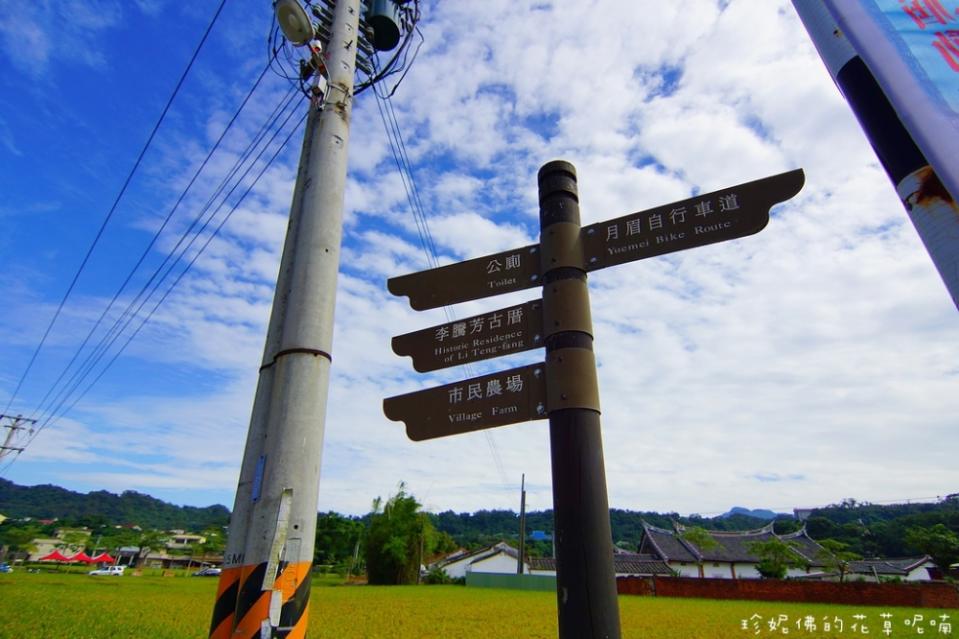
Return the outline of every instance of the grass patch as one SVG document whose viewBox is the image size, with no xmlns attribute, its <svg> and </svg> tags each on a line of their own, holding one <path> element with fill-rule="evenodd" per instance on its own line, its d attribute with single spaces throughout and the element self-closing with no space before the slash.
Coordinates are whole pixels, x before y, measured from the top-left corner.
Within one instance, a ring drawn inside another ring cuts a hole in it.
<svg viewBox="0 0 959 639">
<path fill-rule="evenodd" d="M 0 638 L 27 637 L 75 639 L 126 638 L 206 638 L 217 582 L 216 578 L 168 577 L 91 577 L 77 573 L 0 574 Z M 554 593 L 439 586 L 399 587 L 341 586 L 342 580 L 334 576 L 316 575 L 311 599 L 309 639 L 432 639 L 542 639 L 557 637 L 556 602 Z M 787 625 L 791 636 L 844 639 L 859 634 L 864 623 L 869 635 L 881 637 L 918 637 L 913 621 L 921 614 L 924 636 L 959 636 L 959 611 L 925 609 L 838 606 L 815 604 L 656 598 L 621 596 L 620 607 L 624 639 L 724 639 L 779 636 Z M 957 629 L 949 635 L 938 631 L 943 613 Z M 803 629 L 807 616 L 817 626 L 815 631 Z M 891 634 L 883 634 L 883 622 L 891 621 Z M 769 628 L 769 621 L 780 623 L 775 630 Z"/>
</svg>

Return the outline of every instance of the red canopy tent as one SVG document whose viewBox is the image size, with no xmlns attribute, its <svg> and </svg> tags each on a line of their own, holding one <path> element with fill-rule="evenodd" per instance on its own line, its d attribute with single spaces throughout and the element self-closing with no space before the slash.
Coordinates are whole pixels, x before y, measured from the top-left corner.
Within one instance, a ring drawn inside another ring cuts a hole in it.
<svg viewBox="0 0 959 639">
<path fill-rule="evenodd" d="M 69 561 L 74 562 L 92 563 L 96 563 L 96 560 L 89 556 L 84 551 L 80 551 L 73 556 Z"/>
<path fill-rule="evenodd" d="M 110 556 L 107 552 L 104 552 L 92 558 L 92 563 L 105 563 L 114 564 L 116 561 L 116 559 Z"/>
<path fill-rule="evenodd" d="M 47 555 L 39 558 L 39 561 L 50 561 L 65 562 L 69 562 L 72 560 L 61 554 L 59 550 L 55 550 Z"/>
</svg>

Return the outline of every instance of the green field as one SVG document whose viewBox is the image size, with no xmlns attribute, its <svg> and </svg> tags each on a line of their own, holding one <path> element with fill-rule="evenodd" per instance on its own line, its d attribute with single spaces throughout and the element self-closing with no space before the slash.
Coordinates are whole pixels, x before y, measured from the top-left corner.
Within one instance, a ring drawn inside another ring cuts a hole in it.
<svg viewBox="0 0 959 639">
<path fill-rule="evenodd" d="M 68 639 L 130 637 L 158 639 L 205 638 L 217 579 L 181 577 L 90 577 L 78 574 L 18 572 L 0 575 L 0 638 Z M 446 586 L 392 587 L 336 586 L 330 581 L 316 580 L 312 593 L 309 637 L 313 639 L 377 638 L 392 639 L 446 638 L 513 639 L 556 637 L 556 603 L 554 594 Z M 941 624 L 959 624 L 959 610 L 914 609 L 635 597 L 620 597 L 623 638 L 716 639 L 783 636 L 783 626 L 791 637 L 959 637 L 959 632 Z M 888 635 L 882 631 L 884 621 L 891 625 Z M 833 626 L 828 632 L 823 629 L 825 621 Z M 771 630 L 770 621 L 779 624 Z"/>
</svg>

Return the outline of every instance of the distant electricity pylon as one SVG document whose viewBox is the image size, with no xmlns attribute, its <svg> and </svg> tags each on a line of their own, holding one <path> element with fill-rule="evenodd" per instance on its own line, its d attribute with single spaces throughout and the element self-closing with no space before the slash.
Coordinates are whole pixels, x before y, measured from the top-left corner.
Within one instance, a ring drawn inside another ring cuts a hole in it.
<svg viewBox="0 0 959 639">
<path fill-rule="evenodd" d="M 20 431 L 27 430 L 29 435 L 33 433 L 32 425 L 36 423 L 35 419 L 24 418 L 22 415 L 15 416 L 0 414 L 0 422 L 8 421 L 8 423 L 0 423 L 0 428 L 6 428 L 8 431 L 0 448 L 0 459 L 13 452 L 18 454 L 24 450 L 24 446 L 17 446 Z"/>
</svg>

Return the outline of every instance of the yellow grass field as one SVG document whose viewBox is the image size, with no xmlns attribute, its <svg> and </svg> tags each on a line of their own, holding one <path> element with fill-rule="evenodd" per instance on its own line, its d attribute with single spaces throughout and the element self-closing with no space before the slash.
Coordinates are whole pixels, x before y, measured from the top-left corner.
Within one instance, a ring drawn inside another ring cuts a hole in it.
<svg viewBox="0 0 959 639">
<path fill-rule="evenodd" d="M 182 577 L 89 577 L 85 575 L 18 572 L 0 575 L 0 638 L 82 639 L 89 638 L 206 638 L 217 579 Z M 551 593 L 498 590 L 447 586 L 394 587 L 332 586 L 319 580 L 312 590 L 309 638 L 314 639 L 418 639 L 422 638 L 465 639 L 502 639 L 553 638 L 557 636 L 555 596 Z M 850 637 L 959 637 L 959 610 L 887 608 L 622 596 L 620 606 L 624 639 L 724 639 L 779 636 L 844 639 Z"/>
</svg>

